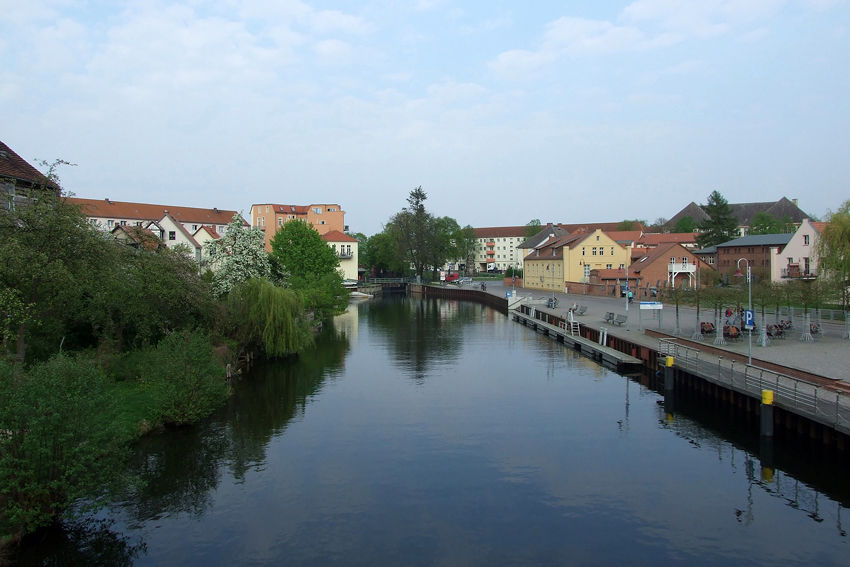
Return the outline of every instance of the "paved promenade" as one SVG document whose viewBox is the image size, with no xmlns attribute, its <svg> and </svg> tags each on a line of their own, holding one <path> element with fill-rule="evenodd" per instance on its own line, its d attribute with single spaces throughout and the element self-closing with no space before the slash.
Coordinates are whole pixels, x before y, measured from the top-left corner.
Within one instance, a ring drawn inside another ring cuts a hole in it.
<svg viewBox="0 0 850 567">
<path fill-rule="evenodd" d="M 768 347 L 758 346 L 758 335 L 753 335 L 752 350 L 753 365 L 758 366 L 758 361 L 764 361 L 826 377 L 850 382 L 850 340 L 842 339 L 844 331 L 844 321 L 831 322 L 823 319 L 824 335 L 816 335 L 813 342 L 798 341 L 800 330 L 787 332 L 785 339 L 772 340 Z M 578 306 L 588 306 L 585 315 L 575 318 L 578 322 L 595 329 L 606 327 L 610 336 L 617 336 L 656 349 L 658 345 L 658 339 L 644 334 L 645 329 L 660 331 L 672 335 L 676 327 L 676 311 L 674 305 L 665 305 L 660 318 L 653 318 L 653 310 L 640 310 L 637 298 L 629 307 L 629 321 L 627 325 L 619 326 L 605 323 L 603 319 L 606 311 L 626 315 L 626 298 L 587 296 L 580 294 L 554 292 L 560 303 L 554 310 L 540 305 L 535 306 L 538 310 L 551 313 L 566 318 L 568 309 L 574 301 Z M 679 324 L 683 338 L 689 339 L 694 332 L 696 325 L 696 309 L 691 307 L 679 307 Z M 739 341 L 729 342 L 728 346 L 714 347 L 711 339 L 705 339 L 704 344 L 746 357 L 748 352 L 747 335 Z M 516 288 L 516 294 L 521 297 L 529 295 L 533 298 L 552 297 L 552 292 Z M 487 292 L 503 297 L 512 287 L 487 283 Z M 702 321 L 715 321 L 713 308 L 701 308 L 700 317 Z M 767 323 L 772 324 L 775 320 L 773 314 L 767 314 Z M 756 312 L 756 321 L 759 325 L 762 317 Z M 639 314 L 642 321 L 639 330 Z M 799 316 L 794 323 L 799 325 Z"/>
</svg>

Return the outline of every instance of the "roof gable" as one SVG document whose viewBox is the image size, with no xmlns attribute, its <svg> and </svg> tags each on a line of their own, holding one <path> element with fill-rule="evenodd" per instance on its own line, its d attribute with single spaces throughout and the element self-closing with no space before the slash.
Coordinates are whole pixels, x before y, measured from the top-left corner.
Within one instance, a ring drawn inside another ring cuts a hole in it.
<svg viewBox="0 0 850 567">
<path fill-rule="evenodd" d="M 328 242 L 359 242 L 357 239 L 336 230 L 334 230 L 322 235 L 322 239 Z"/>
<path fill-rule="evenodd" d="M 58 185 L 50 180 L 42 173 L 23 159 L 3 142 L 0 142 L 0 177 L 4 177 L 28 183 L 32 185 L 42 185 L 56 189 L 59 189 Z"/>
<path fill-rule="evenodd" d="M 108 199 L 101 200 L 76 198 L 67 198 L 68 202 L 81 206 L 83 213 L 90 217 L 111 219 L 158 220 L 166 215 L 170 215 L 181 222 L 208 225 L 213 224 L 221 226 L 226 225 L 232 221 L 234 216 L 238 216 L 245 227 L 249 225 L 236 211 L 214 208 L 210 209 L 139 203 L 112 201 Z"/>
</svg>

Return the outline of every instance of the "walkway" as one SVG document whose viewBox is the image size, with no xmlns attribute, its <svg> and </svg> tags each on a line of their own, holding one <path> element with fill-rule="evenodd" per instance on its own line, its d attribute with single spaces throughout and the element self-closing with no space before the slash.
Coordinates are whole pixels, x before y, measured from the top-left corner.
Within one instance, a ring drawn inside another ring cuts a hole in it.
<svg viewBox="0 0 850 567">
<path fill-rule="evenodd" d="M 825 336 L 816 336 L 814 342 L 804 342 L 797 340 L 798 333 L 791 332 L 785 339 L 775 340 L 767 347 L 757 346 L 758 336 L 753 336 L 752 351 L 753 365 L 757 366 L 762 361 L 832 379 L 846 381 L 850 387 L 850 340 L 842 339 L 845 323 L 823 320 Z M 658 350 L 658 338 L 647 335 L 644 330 L 648 329 L 672 335 L 676 328 L 675 306 L 665 305 L 660 319 L 651 319 L 654 311 L 644 310 L 641 316 L 643 323 L 638 330 L 639 306 L 637 300 L 629 306 L 629 323 L 621 327 L 604 323 L 603 319 L 607 311 L 626 315 L 626 300 L 622 298 L 588 296 L 571 293 L 567 294 L 554 292 L 559 301 L 559 306 L 553 310 L 541 305 L 534 306 L 540 311 L 552 313 L 566 318 L 568 309 L 574 302 L 580 306 L 587 306 L 587 313 L 575 319 L 584 325 L 597 329 L 604 326 L 608 331 L 609 336 L 616 336 Z M 690 339 L 696 326 L 696 309 L 689 307 L 679 307 L 679 325 L 683 338 Z M 718 350 L 746 357 L 748 352 L 748 341 L 746 335 L 742 340 L 720 347 L 714 346 L 710 340 L 704 341 L 705 350 Z M 494 283 L 488 283 L 486 292 L 503 297 L 512 287 Z M 551 297 L 553 293 L 517 288 L 517 296 L 530 295 L 534 298 Z M 700 319 L 704 321 L 714 321 L 714 309 L 701 308 Z M 767 315 L 768 324 L 773 322 L 773 315 Z M 755 320 L 760 321 L 760 316 L 757 312 Z"/>
</svg>

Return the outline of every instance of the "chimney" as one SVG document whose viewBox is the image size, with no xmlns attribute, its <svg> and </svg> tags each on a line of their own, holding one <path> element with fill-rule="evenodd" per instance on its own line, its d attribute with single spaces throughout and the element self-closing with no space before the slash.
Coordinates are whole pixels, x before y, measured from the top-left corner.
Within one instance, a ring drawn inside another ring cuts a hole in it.
<svg viewBox="0 0 850 567">
<path fill-rule="evenodd" d="M 799 199 L 795 198 L 791 200 L 795 206 L 798 206 L 798 200 Z"/>
<path fill-rule="evenodd" d="M 214 210 L 215 213 L 219 213 L 219 209 L 218 211 L 217 207 L 215 207 Z"/>
</svg>

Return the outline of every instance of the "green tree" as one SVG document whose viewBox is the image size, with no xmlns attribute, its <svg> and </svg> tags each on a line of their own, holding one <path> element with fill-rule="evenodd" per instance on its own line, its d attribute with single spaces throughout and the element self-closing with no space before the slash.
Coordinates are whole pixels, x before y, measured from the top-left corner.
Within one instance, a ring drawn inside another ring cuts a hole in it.
<svg viewBox="0 0 850 567">
<path fill-rule="evenodd" d="M 835 212 L 829 211 L 826 217 L 826 223 L 817 241 L 815 250 L 819 270 L 823 277 L 832 283 L 833 288 L 838 291 L 844 310 L 847 311 L 850 306 L 847 289 L 850 284 L 850 200 L 846 200 Z"/>
<path fill-rule="evenodd" d="M 386 230 L 374 235 L 369 238 L 365 247 L 360 249 L 360 256 L 361 262 L 367 270 L 375 270 L 379 273 L 385 272 L 402 273 L 406 273 L 407 269 L 403 260 L 399 253 L 399 248 L 397 243 L 390 232 Z"/>
<path fill-rule="evenodd" d="M 533 237 L 541 231 L 542 227 L 540 219 L 532 219 L 526 224 L 525 235 L 526 239 Z"/>
<path fill-rule="evenodd" d="M 20 365 L 0 362 L 0 432 L 0 541 L 10 541 L 54 521 L 66 508 L 79 499 L 93 507 L 101 503 L 106 496 L 105 488 L 119 485 L 127 453 L 123 440 L 114 424 L 115 406 L 110 380 L 93 362 L 64 356 L 56 356 L 47 362 L 36 364 L 27 369 Z"/>
<path fill-rule="evenodd" d="M 758 213 L 754 216 L 747 234 L 753 235 L 776 234 L 783 232 L 783 226 L 776 218 L 769 214 L 763 211 Z"/>
<path fill-rule="evenodd" d="M 298 290 L 275 286 L 267 280 L 258 278 L 247 281 L 235 287 L 227 300 L 233 326 L 229 333 L 241 343 L 249 347 L 256 346 L 262 348 L 268 357 L 281 357 L 300 352 L 312 343 L 312 336 L 306 319 L 302 294 Z"/>
<path fill-rule="evenodd" d="M 289 273 L 295 277 L 304 277 L 311 274 L 321 276 L 335 272 L 339 265 L 339 258 L 328 244 L 315 229 L 306 222 L 301 220 L 295 220 L 285 223 L 277 232 L 271 242 L 273 254 L 279 258 Z"/>
<path fill-rule="evenodd" d="M 429 226 L 429 234 L 427 263 L 435 272 L 438 270 L 450 260 L 458 259 L 460 255 L 455 237 L 459 234 L 461 229 L 456 220 L 450 217 L 432 217 Z"/>
<path fill-rule="evenodd" d="M 471 225 L 467 225 L 455 233 L 453 238 L 457 251 L 457 257 L 462 260 L 466 267 L 466 274 L 469 275 L 472 273 L 474 265 L 474 256 L 476 248 L 477 239 L 475 230 Z"/>
<path fill-rule="evenodd" d="M 617 225 L 616 230 L 619 231 L 632 231 L 636 230 L 636 224 L 634 220 L 623 220 Z"/>
<path fill-rule="evenodd" d="M 103 272 L 104 260 L 115 250 L 111 239 L 90 224 L 80 210 L 50 188 L 32 190 L 37 197 L 25 206 L 0 209 L 0 290 L 7 290 L 3 296 L 10 300 L 14 297 L 16 328 L 7 330 L 6 342 L 15 341 L 16 358 L 21 362 L 25 359 L 28 347 L 35 347 L 36 357 L 46 358 L 48 353 L 58 353 L 63 338 L 73 334 L 75 326 L 71 320 L 77 314 L 85 314 L 91 290 Z M 50 178 L 59 182 L 51 168 Z"/>
<path fill-rule="evenodd" d="M 690 216 L 686 216 L 679 219 L 675 224 L 672 232 L 677 233 L 692 233 L 697 231 L 700 225 Z"/>
<path fill-rule="evenodd" d="M 738 222 L 734 216 L 731 208 L 725 198 L 719 192 L 715 191 L 708 196 L 707 204 L 702 207 L 708 217 L 700 223 L 699 228 L 701 232 L 697 237 L 697 242 L 700 247 L 704 248 L 730 241 L 738 236 L 737 230 Z"/>
<path fill-rule="evenodd" d="M 409 205 L 392 217 L 385 230 L 389 233 L 396 245 L 400 257 L 413 266 L 413 270 L 416 275 L 421 277 L 428 266 L 428 261 L 433 255 L 430 247 L 433 242 L 433 234 L 434 224 L 432 215 L 427 211 L 424 204 L 428 197 L 420 185 L 410 192 L 407 201 Z"/>
</svg>

